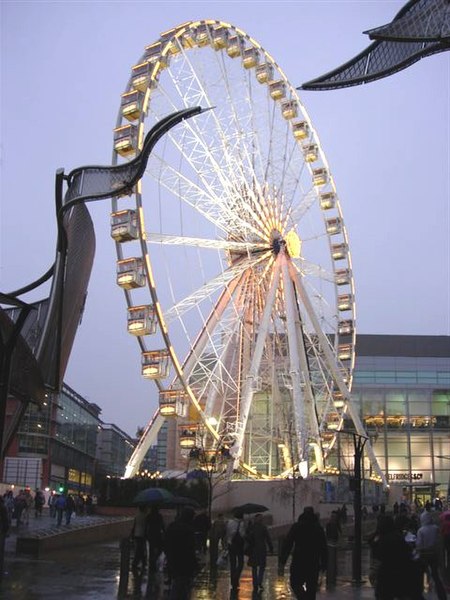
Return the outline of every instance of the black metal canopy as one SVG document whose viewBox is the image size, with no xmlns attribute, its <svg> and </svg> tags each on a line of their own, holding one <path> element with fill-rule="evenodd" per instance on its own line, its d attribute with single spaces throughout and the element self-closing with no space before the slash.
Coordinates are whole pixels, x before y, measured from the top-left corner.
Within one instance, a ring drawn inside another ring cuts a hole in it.
<svg viewBox="0 0 450 600">
<path fill-rule="evenodd" d="M 362 52 L 339 67 L 319 77 L 302 84 L 298 89 L 307 90 L 325 90 L 343 88 L 370 82 L 393 74 L 411 65 L 424 57 L 450 49 L 450 0 L 410 0 L 398 13 L 391 23 L 364 32 L 375 41 Z"/>
</svg>

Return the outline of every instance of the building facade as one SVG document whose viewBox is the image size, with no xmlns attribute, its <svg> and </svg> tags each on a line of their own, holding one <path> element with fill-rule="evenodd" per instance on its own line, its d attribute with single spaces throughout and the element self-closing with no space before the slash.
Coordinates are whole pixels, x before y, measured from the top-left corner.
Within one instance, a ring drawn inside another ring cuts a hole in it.
<svg viewBox="0 0 450 600">
<path fill-rule="evenodd" d="M 64 383 L 62 390 L 59 394 L 49 394 L 41 408 L 34 404 L 29 404 L 19 426 L 18 431 L 8 449 L 3 464 L 3 483 L 25 487 L 89 494 L 95 491 L 95 479 L 97 475 L 108 474 L 122 476 L 134 446 L 134 440 L 114 425 L 103 423 L 100 418 L 101 408 L 95 404 L 89 402 Z M 11 398 L 10 413 L 14 413 L 13 399 Z"/>
<path fill-rule="evenodd" d="M 411 501 L 417 499 L 423 502 L 436 496 L 447 497 L 449 492 L 450 462 L 450 336 L 374 335 L 358 335 L 357 339 L 355 372 L 352 397 L 362 419 L 380 465 L 392 490 L 401 491 L 401 496 Z M 365 461 L 365 474 L 369 475 L 369 464 Z"/>
</svg>

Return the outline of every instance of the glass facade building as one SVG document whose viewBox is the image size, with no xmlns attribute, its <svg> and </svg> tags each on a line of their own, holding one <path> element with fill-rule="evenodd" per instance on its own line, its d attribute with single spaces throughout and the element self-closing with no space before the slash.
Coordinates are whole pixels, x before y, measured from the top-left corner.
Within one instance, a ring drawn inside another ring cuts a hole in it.
<svg viewBox="0 0 450 600">
<path fill-rule="evenodd" d="M 376 456 L 390 486 L 402 486 L 402 496 L 410 500 L 418 499 L 422 501 L 436 496 L 447 497 L 449 490 L 450 464 L 450 336 L 358 335 L 357 340 L 356 366 L 352 394 L 353 401 L 361 417 L 373 447 Z M 370 467 L 365 460 L 365 476 L 370 475 Z"/>
</svg>

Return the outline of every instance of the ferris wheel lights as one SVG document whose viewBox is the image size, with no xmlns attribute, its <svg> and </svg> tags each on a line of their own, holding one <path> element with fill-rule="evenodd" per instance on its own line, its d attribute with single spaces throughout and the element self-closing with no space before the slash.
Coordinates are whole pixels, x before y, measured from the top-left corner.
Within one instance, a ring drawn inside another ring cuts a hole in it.
<svg viewBox="0 0 450 600">
<path fill-rule="evenodd" d="M 133 90 L 122 94 L 121 107 L 122 115 L 130 121 L 134 121 L 140 117 L 142 113 L 142 109 L 144 98 L 144 92 L 137 90 Z"/>
<path fill-rule="evenodd" d="M 325 168 L 320 168 L 316 169 L 313 169 L 313 184 L 317 187 L 322 186 L 328 183 L 329 179 L 329 175 L 327 169 Z"/>
<path fill-rule="evenodd" d="M 286 96 L 286 83 L 282 80 L 270 81 L 268 85 L 270 96 L 275 100 L 280 100 Z"/>
<path fill-rule="evenodd" d="M 352 320 L 340 320 L 338 324 L 338 333 L 341 335 L 350 335 L 353 333 L 354 329 L 354 325 Z"/>
<path fill-rule="evenodd" d="M 259 83 L 263 84 L 268 82 L 273 79 L 273 70 L 274 72 L 273 66 L 269 63 L 264 63 L 256 66 L 256 78 Z"/>
<path fill-rule="evenodd" d="M 343 269 L 339 269 L 335 271 L 335 283 L 339 286 L 346 285 L 350 284 L 351 280 L 351 274 L 350 269 L 347 268 Z"/>
<path fill-rule="evenodd" d="M 156 312 L 153 305 L 144 305 L 140 306 L 128 307 L 127 329 L 129 333 L 136 336 L 148 335 L 155 334 L 157 325 Z"/>
<path fill-rule="evenodd" d="M 338 216 L 337 218 L 333 218 L 329 219 L 326 220 L 326 227 L 327 233 L 331 235 L 335 235 L 341 233 L 342 231 L 342 222 L 341 220 Z"/>
<path fill-rule="evenodd" d="M 203 23 L 198 26 L 195 34 L 195 38 L 196 44 L 200 47 L 207 46 L 210 42 L 210 37 L 209 26 L 205 23 Z"/>
<path fill-rule="evenodd" d="M 146 281 L 143 259 L 139 257 L 117 260 L 117 284 L 124 289 L 132 289 L 146 286 Z"/>
<path fill-rule="evenodd" d="M 245 69 L 250 69 L 255 67 L 259 62 L 259 53 L 256 47 L 249 47 L 244 50 L 243 55 L 243 59 L 242 64 Z"/>
<path fill-rule="evenodd" d="M 161 350 L 149 351 L 142 352 L 141 357 L 141 373 L 144 378 L 153 379 L 160 379 L 168 377 L 169 373 L 169 352 L 166 348 Z"/>
<path fill-rule="evenodd" d="M 317 144 L 307 144 L 302 147 L 303 152 L 306 163 L 307 162 L 311 163 L 317 161 L 319 156 L 319 150 Z"/>
<path fill-rule="evenodd" d="M 310 134 L 310 128 L 307 122 L 305 121 L 301 121 L 297 122 L 293 122 L 292 125 L 292 129 L 294 137 L 298 140 L 302 140 L 307 138 Z"/>
<path fill-rule="evenodd" d="M 342 260 L 347 258 L 348 254 L 348 247 L 346 243 L 341 243 L 337 244 L 332 244 L 331 248 L 332 258 L 335 260 Z"/>
<path fill-rule="evenodd" d="M 131 84 L 134 89 L 144 92 L 146 91 L 149 85 L 151 78 L 151 74 L 153 67 L 151 62 L 145 62 L 134 66 L 132 69 L 132 73 Z"/>
<path fill-rule="evenodd" d="M 138 131 L 137 126 L 130 124 L 114 128 L 114 148 L 116 152 L 125 157 L 135 154 L 137 149 Z"/>
<path fill-rule="evenodd" d="M 159 393 L 159 404 L 160 414 L 164 416 L 170 416 L 185 417 L 187 413 L 187 399 L 183 390 L 161 390 Z M 191 427 L 184 425 L 183 430 L 193 431 Z"/>
<path fill-rule="evenodd" d="M 245 46 L 245 41 L 242 37 L 235 35 L 229 37 L 227 49 L 227 53 L 230 58 L 235 58 L 241 55 Z"/>
<path fill-rule="evenodd" d="M 338 347 L 338 359 L 341 360 L 350 360 L 352 356 L 353 352 L 353 345 L 351 344 L 339 344 Z"/>
<path fill-rule="evenodd" d="M 353 303 L 353 296 L 350 294 L 343 294 L 338 296 L 338 307 L 339 311 L 347 311 L 352 309 Z"/>
<path fill-rule="evenodd" d="M 298 105 L 296 101 L 294 100 L 286 100 L 281 103 L 281 108 L 282 116 L 287 120 L 289 120 L 297 117 L 298 115 Z"/>
<path fill-rule="evenodd" d="M 212 47 L 217 51 L 226 48 L 228 43 L 229 31 L 223 26 L 219 25 L 213 30 L 212 37 Z"/>
<path fill-rule="evenodd" d="M 127 209 L 111 213 L 111 237 L 117 242 L 121 243 L 138 239 L 139 235 L 137 224 L 137 216 L 135 210 Z"/>
<path fill-rule="evenodd" d="M 334 192 L 328 192 L 320 194 L 320 205 L 322 210 L 329 210 L 334 208 L 336 203 L 336 196 Z"/>
</svg>

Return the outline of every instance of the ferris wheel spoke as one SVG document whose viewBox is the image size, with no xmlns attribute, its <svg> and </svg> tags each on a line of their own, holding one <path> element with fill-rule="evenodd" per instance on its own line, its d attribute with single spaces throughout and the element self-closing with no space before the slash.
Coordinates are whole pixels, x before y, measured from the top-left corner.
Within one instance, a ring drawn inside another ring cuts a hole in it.
<svg viewBox="0 0 450 600">
<path fill-rule="evenodd" d="M 211 280 L 178 303 L 170 308 L 164 313 L 164 317 L 167 324 L 179 317 L 200 303 L 206 298 L 211 296 L 241 274 L 246 270 L 253 267 L 260 262 L 265 259 L 264 255 L 255 259 L 251 259 L 243 260 L 233 267 L 225 271 Z"/>
<path fill-rule="evenodd" d="M 218 250 L 246 253 L 251 253 L 269 249 L 266 244 L 262 243 L 242 242 L 238 242 L 216 239 L 197 238 L 184 236 L 177 236 L 165 234 L 153 233 L 145 233 L 146 243 L 164 245 L 176 245 Z"/>
<path fill-rule="evenodd" d="M 237 230 L 260 236 L 260 230 L 241 218 L 239 211 L 233 210 L 227 191 L 218 186 L 214 189 L 206 190 L 192 182 L 185 174 L 181 173 L 161 158 L 155 155 L 145 171 L 183 203 L 189 205 L 210 222 L 226 233 Z"/>
</svg>

